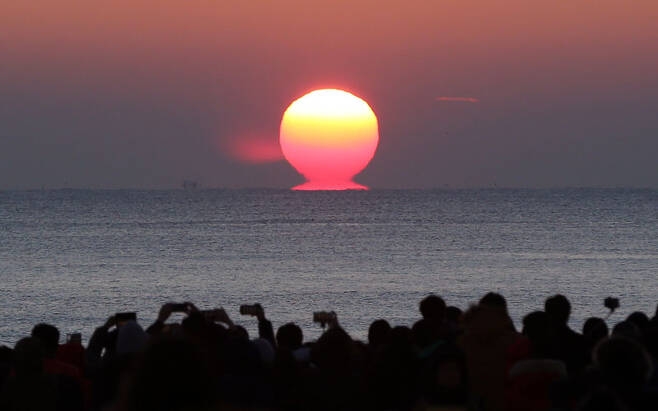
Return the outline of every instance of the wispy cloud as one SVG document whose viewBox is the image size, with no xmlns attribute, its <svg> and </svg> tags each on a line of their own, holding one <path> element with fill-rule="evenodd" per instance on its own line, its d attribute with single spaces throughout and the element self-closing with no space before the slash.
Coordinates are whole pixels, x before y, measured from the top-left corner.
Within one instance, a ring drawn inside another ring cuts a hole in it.
<svg viewBox="0 0 658 411">
<path fill-rule="evenodd" d="M 449 102 L 457 102 L 474 103 L 478 103 L 481 101 L 477 98 L 472 97 L 454 96 L 441 96 L 436 98 L 436 101 Z"/>
<path fill-rule="evenodd" d="M 263 163 L 269 163 L 279 161 L 284 158 L 277 138 L 273 136 L 244 135 L 239 137 L 227 138 L 219 141 L 219 149 L 230 157 L 241 162 L 254 164 Z"/>
</svg>

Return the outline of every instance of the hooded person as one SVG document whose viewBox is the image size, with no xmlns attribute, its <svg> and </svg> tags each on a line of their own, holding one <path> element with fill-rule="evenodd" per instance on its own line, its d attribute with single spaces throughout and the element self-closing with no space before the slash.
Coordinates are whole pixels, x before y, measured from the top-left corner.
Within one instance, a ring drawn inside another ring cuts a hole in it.
<svg viewBox="0 0 658 411">
<path fill-rule="evenodd" d="M 144 348 L 148 340 L 148 335 L 136 321 L 128 321 L 119 328 L 117 337 L 116 352 L 118 356 L 131 355 L 141 352 Z"/>
</svg>

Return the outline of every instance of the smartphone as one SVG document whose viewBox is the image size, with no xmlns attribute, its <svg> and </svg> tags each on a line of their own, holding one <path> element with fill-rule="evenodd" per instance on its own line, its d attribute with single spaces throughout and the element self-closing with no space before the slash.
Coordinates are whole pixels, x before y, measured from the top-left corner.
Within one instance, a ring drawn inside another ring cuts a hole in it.
<svg viewBox="0 0 658 411">
<path fill-rule="evenodd" d="M 211 321 L 215 321 L 215 320 L 218 316 L 219 309 L 213 309 L 209 310 L 204 310 L 200 311 L 200 313 L 206 320 Z"/>
<path fill-rule="evenodd" d="M 322 325 L 330 322 L 336 319 L 336 313 L 332 311 L 330 312 L 323 311 L 319 312 L 313 312 L 313 322 L 322 324 Z"/>
<path fill-rule="evenodd" d="M 239 309 L 240 314 L 243 315 L 250 315 L 254 316 L 258 314 L 259 310 L 258 306 L 254 304 L 255 305 L 241 305 Z"/>
<path fill-rule="evenodd" d="M 189 305 L 184 303 L 174 303 L 176 304 L 171 304 L 172 313 L 173 312 L 180 312 L 187 313 L 189 310 Z"/>
<path fill-rule="evenodd" d="M 121 312 L 123 313 L 119 313 L 115 314 L 115 318 L 116 326 L 119 327 L 129 321 L 136 321 L 137 317 L 136 312 Z"/>
<path fill-rule="evenodd" d="M 67 334 L 67 343 L 77 344 L 81 344 L 82 340 L 81 335 L 81 333 L 70 333 L 72 334 Z"/>
</svg>

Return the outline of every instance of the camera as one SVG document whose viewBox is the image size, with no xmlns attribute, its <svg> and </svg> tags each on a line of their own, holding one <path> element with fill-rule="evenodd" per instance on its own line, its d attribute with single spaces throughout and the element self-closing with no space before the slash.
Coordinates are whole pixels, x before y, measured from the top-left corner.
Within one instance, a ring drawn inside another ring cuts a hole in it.
<svg viewBox="0 0 658 411">
<path fill-rule="evenodd" d="M 115 314 L 115 318 L 116 326 L 119 327 L 129 321 L 135 321 L 137 320 L 137 316 L 136 312 L 123 312 L 121 313 L 117 313 Z"/>
<path fill-rule="evenodd" d="M 324 311 L 319 311 L 321 312 L 313 312 L 313 322 L 318 323 L 320 323 L 324 328 L 324 325 L 330 322 L 335 321 L 337 317 L 335 312 L 333 311 L 328 312 Z"/>
<path fill-rule="evenodd" d="M 239 309 L 240 314 L 243 315 L 247 315 L 256 316 L 262 311 L 262 307 L 258 304 L 254 304 L 250 305 L 241 305 Z"/>
<path fill-rule="evenodd" d="M 620 307 L 619 299 L 617 298 L 612 297 L 608 297 L 604 299 L 604 306 L 610 310 L 611 312 L 615 310 Z"/>
</svg>

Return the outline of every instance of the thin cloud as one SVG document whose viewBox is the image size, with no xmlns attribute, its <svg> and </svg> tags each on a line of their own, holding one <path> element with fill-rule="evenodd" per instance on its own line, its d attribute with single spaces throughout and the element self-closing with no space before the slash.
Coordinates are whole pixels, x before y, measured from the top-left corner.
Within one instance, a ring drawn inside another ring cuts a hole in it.
<svg viewBox="0 0 658 411">
<path fill-rule="evenodd" d="M 266 136 L 243 135 L 243 136 L 226 139 L 219 142 L 219 149 L 229 157 L 244 163 L 255 164 L 276 162 L 284 159 L 277 137 L 269 138 Z"/>
<path fill-rule="evenodd" d="M 452 96 L 441 96 L 436 98 L 436 101 L 451 102 L 457 102 L 474 103 L 478 103 L 481 101 L 477 98 L 471 97 L 466 97 L 460 96 L 456 97 Z"/>
</svg>

